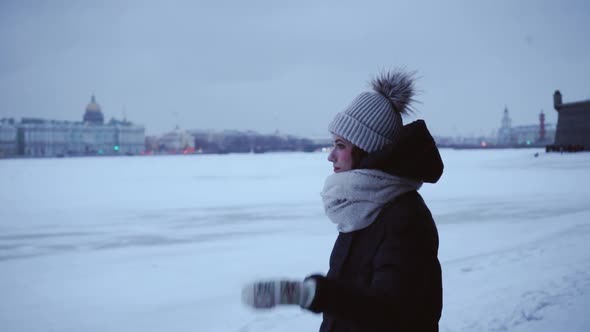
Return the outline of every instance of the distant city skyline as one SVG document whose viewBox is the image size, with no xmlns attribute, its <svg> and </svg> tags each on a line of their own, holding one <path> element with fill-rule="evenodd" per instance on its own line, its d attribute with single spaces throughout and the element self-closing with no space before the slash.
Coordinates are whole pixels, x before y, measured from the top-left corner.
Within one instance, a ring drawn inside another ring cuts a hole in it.
<svg viewBox="0 0 590 332">
<path fill-rule="evenodd" d="M 99 3 L 60 0 L 55 2 L 3 1 L 0 5 L 0 42 L 4 49 L 0 61 L 0 117 L 34 117 L 81 122 L 86 106 L 94 94 L 106 119 L 127 117 L 132 122 L 145 125 L 147 135 L 158 135 L 171 130 L 177 125 L 184 129 L 247 130 L 269 133 L 276 131 L 306 137 L 328 137 L 328 122 L 359 93 L 368 89 L 368 81 L 382 69 L 401 67 L 418 72 L 417 117 L 425 119 L 433 134 L 441 136 L 488 135 L 500 127 L 504 107 L 508 106 L 513 125 L 535 124 L 542 109 L 548 123 L 557 123 L 557 116 L 552 103 L 553 92 L 560 89 L 565 102 L 590 99 L 590 45 L 587 41 L 587 21 L 590 16 L 590 3 L 583 1 L 499 1 L 491 3 L 418 1 L 407 2 L 371 1 L 360 3 L 344 1 L 315 2 L 303 0 L 289 6 L 270 1 L 238 2 L 222 1 L 206 5 L 189 1 L 155 2 L 110 0 Z"/>
</svg>

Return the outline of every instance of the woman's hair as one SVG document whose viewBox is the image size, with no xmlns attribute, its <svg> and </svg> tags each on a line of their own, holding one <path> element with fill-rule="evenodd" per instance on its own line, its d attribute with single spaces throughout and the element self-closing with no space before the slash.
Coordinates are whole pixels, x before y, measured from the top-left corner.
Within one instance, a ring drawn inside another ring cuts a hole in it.
<svg viewBox="0 0 590 332">
<path fill-rule="evenodd" d="M 360 165 L 362 160 L 368 155 L 368 153 L 360 148 L 354 145 L 353 146 L 351 151 L 352 161 L 352 169 L 358 169 Z"/>
</svg>

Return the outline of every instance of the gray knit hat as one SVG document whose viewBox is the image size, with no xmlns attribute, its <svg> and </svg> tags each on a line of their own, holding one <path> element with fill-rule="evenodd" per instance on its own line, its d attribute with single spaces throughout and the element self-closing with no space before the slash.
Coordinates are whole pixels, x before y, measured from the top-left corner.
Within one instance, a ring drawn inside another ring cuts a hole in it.
<svg viewBox="0 0 590 332">
<path fill-rule="evenodd" d="M 361 93 L 345 110 L 337 114 L 328 128 L 331 133 L 342 137 L 361 149 L 369 153 L 379 150 L 387 144 L 394 143 L 399 135 L 403 125 L 401 114 L 412 110 L 411 105 L 414 94 L 413 73 L 409 73 L 398 70 L 385 72 L 373 79 L 371 84 L 374 91 Z"/>
</svg>

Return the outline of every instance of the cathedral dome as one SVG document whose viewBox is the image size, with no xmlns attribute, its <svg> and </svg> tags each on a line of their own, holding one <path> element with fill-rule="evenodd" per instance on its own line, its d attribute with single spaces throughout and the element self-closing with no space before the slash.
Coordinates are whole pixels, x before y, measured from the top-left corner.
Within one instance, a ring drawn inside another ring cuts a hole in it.
<svg viewBox="0 0 590 332">
<path fill-rule="evenodd" d="M 95 96 L 93 95 L 89 104 L 87 105 L 85 113 L 83 118 L 84 122 L 86 122 L 96 124 L 103 124 L 104 122 L 104 118 L 101 109 L 100 105 L 96 102 Z"/>
<path fill-rule="evenodd" d="M 94 94 L 91 98 L 91 102 L 87 105 L 86 110 L 86 112 L 101 112 L 101 109 L 99 104 L 97 103 L 96 102 Z"/>
</svg>

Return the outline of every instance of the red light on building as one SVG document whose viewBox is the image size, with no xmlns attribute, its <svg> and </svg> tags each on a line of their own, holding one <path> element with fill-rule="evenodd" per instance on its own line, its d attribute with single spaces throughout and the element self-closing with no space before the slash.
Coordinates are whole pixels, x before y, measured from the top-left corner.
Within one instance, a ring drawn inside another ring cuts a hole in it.
<svg viewBox="0 0 590 332">
<path fill-rule="evenodd" d="M 195 152 L 195 148 L 193 147 L 187 147 L 183 150 L 183 154 L 194 154 Z"/>
</svg>

